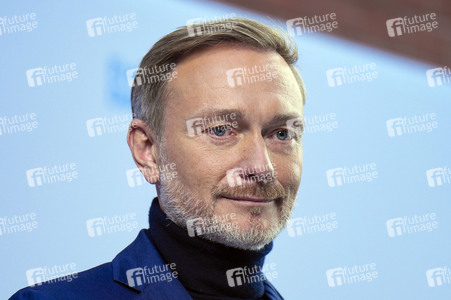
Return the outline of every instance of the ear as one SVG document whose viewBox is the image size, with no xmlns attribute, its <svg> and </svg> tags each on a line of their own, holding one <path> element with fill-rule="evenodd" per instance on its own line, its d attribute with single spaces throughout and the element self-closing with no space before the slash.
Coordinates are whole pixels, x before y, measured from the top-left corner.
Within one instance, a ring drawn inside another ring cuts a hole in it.
<svg viewBox="0 0 451 300">
<path fill-rule="evenodd" d="M 132 155 L 136 164 L 148 182 L 155 185 L 159 180 L 159 170 L 157 162 L 157 152 L 156 138 L 151 131 L 148 125 L 140 119 L 133 119 L 130 125 L 127 137 L 127 141 Z"/>
</svg>

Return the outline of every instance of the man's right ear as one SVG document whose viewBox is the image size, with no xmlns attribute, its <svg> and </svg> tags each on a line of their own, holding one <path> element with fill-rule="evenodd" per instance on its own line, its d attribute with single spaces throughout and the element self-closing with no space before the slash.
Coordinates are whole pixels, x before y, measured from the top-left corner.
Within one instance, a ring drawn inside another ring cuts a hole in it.
<svg viewBox="0 0 451 300">
<path fill-rule="evenodd" d="M 130 124 L 127 138 L 127 142 L 135 162 L 138 167 L 148 182 L 154 184 L 159 181 L 159 170 L 156 157 L 158 150 L 157 152 L 156 138 L 146 123 L 139 119 L 134 119 Z"/>
</svg>

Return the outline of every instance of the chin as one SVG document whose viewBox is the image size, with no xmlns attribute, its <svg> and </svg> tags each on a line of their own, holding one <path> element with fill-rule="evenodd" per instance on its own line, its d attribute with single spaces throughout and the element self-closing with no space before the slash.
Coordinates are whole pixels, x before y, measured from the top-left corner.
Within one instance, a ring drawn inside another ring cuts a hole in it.
<svg viewBox="0 0 451 300">
<path fill-rule="evenodd" d="M 225 246 L 239 249 L 256 251 L 261 249 L 265 247 L 267 244 L 271 243 L 273 239 L 269 238 L 266 238 L 259 241 L 252 239 L 254 240 L 244 240 L 232 238 L 228 238 L 223 236 L 204 235 L 203 238 L 208 240 L 212 242 L 221 244 Z"/>
<path fill-rule="evenodd" d="M 261 217 L 249 216 L 244 220 L 239 218 L 234 225 L 221 232 L 215 232 L 203 235 L 203 238 L 213 242 L 222 244 L 229 247 L 247 250 L 260 250 L 268 244 L 272 242 L 277 235 L 279 234 L 283 227 L 281 225 L 279 220 L 275 219 L 268 220 Z"/>
</svg>

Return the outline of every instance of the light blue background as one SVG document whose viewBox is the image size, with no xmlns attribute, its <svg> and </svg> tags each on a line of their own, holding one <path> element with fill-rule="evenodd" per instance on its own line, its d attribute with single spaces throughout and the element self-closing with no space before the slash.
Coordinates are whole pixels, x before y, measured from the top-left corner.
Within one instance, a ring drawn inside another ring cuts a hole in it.
<svg viewBox="0 0 451 300">
<path fill-rule="evenodd" d="M 426 170 L 450 165 L 451 85 L 432 87 L 427 85 L 426 70 L 443 66 L 430 66 L 328 36 L 314 34 L 296 37 L 300 55 L 298 64 L 307 88 L 306 118 L 335 112 L 338 126 L 333 132 L 306 133 L 304 137 L 304 168 L 298 203 L 293 214 L 294 218 L 336 213 L 338 228 L 332 231 L 289 236 L 287 229 L 276 239 L 274 249 L 267 259 L 267 263 L 276 263 L 278 276 L 273 282 L 286 299 L 450 299 L 451 284 L 434 287 L 428 287 L 425 272 L 429 269 L 451 265 L 451 184 L 429 187 L 426 178 Z M 142 57 L 159 38 L 194 18 L 221 16 L 233 13 L 275 25 L 276 21 L 237 8 L 200 1 L 172 1 L 95 1 L 85 4 L 50 1 L 41 4 L 33 1 L 3 2 L 0 6 L 1 17 L 36 12 L 38 24 L 37 30 L 0 36 L 0 117 L 37 113 L 38 126 L 34 131 L 0 135 L 0 218 L 36 212 L 38 225 L 35 231 L 0 235 L 0 298 L 7 298 L 15 291 L 27 285 L 26 270 L 39 267 L 76 263 L 78 272 L 110 260 L 134 239 L 138 230 L 88 237 L 86 221 L 93 218 L 135 213 L 140 228 L 147 227 L 147 212 L 152 199 L 156 194 L 154 187 L 147 184 L 129 188 L 125 172 L 135 167 L 125 141 L 126 131 L 89 138 L 85 124 L 88 119 L 130 114 L 129 92 L 125 70 L 137 67 Z M 73 81 L 29 88 L 25 74 L 26 70 L 46 65 L 63 64 L 75 62 L 79 77 Z M 76 162 L 79 178 L 71 182 L 29 187 L 25 173 L 27 169 Z M 138 28 L 129 33 L 121 32 L 90 38 L 87 33 L 86 20 L 98 17 L 117 15 L 136 12 Z M 436 113 L 439 127 L 431 132 L 389 137 L 385 123 L 390 118 Z M 375 181 L 328 187 L 325 170 L 376 162 L 378 177 Z M 325 70 L 340 67 L 374 63 L 379 77 L 373 81 L 328 87 Z M 327 285 L 326 270 L 346 266 L 363 265 L 375 262 L 378 278 L 371 282 L 361 282 L 333 287 Z M 388 237 L 386 220 L 398 217 L 422 215 L 436 212 L 438 225 L 436 230 Z"/>
</svg>

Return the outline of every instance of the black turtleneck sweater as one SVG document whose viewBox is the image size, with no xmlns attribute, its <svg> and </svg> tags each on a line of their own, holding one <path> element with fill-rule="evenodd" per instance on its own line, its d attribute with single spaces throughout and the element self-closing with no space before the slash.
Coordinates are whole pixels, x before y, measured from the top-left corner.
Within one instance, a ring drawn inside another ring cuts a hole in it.
<svg viewBox="0 0 451 300">
<path fill-rule="evenodd" d="M 150 227 L 147 233 L 166 263 L 175 263 L 179 280 L 194 300 L 206 300 L 265 299 L 265 285 L 263 281 L 231 287 L 229 286 L 226 275 L 226 270 L 237 268 L 252 268 L 261 270 L 265 257 L 272 250 L 272 242 L 259 251 L 243 250 L 225 246 L 221 244 L 214 243 L 197 236 L 190 237 L 187 231 L 171 221 L 160 208 L 157 198 L 154 198 L 149 214 L 149 223 Z"/>
</svg>

